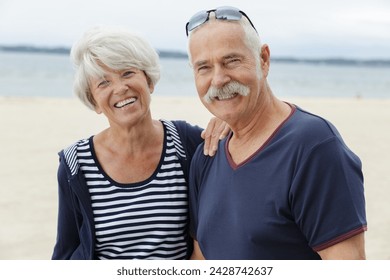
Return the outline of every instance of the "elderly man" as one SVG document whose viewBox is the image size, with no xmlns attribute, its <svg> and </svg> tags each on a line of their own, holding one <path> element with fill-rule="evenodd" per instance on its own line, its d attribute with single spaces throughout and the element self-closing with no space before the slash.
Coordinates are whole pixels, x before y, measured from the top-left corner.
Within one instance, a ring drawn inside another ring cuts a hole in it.
<svg viewBox="0 0 390 280">
<path fill-rule="evenodd" d="M 194 156 L 190 173 L 190 187 L 191 233 L 195 240 L 193 258 L 220 259 L 365 259 L 364 234 L 366 228 L 365 202 L 360 159 L 346 146 L 336 128 L 325 119 L 307 112 L 297 106 L 277 99 L 273 94 L 267 81 L 270 65 L 270 51 L 267 45 L 261 45 L 258 33 L 246 14 L 238 9 L 231 7 L 221 7 L 207 11 L 202 11 L 194 15 L 187 24 L 186 29 L 189 40 L 189 55 L 199 96 L 205 107 L 213 114 L 228 123 L 232 130 L 230 135 L 220 143 L 217 155 L 213 157 L 204 156 L 200 147 Z"/>
</svg>

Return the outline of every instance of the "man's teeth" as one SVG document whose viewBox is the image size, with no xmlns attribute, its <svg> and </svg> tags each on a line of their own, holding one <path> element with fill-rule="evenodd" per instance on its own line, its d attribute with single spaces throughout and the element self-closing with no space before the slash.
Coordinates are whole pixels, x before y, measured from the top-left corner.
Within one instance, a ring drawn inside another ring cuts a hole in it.
<svg viewBox="0 0 390 280">
<path fill-rule="evenodd" d="M 119 108 L 121 108 L 127 105 L 134 103 L 136 100 L 136 98 L 134 97 L 127 99 L 119 102 L 114 105 L 114 107 Z"/>
<path fill-rule="evenodd" d="M 238 95 L 237 93 L 233 93 L 235 94 L 230 94 L 220 95 L 216 97 L 218 100 L 225 100 L 230 99 Z"/>
</svg>

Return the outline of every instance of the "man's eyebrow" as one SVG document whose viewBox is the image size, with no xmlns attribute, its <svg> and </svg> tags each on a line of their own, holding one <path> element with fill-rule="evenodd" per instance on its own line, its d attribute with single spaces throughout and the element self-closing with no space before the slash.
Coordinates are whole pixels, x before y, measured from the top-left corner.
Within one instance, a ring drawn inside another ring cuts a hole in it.
<svg viewBox="0 0 390 280">
<path fill-rule="evenodd" d="M 195 62 L 194 66 L 199 67 L 207 64 L 209 62 L 206 60 L 203 60 Z"/>
<path fill-rule="evenodd" d="M 235 58 L 239 58 L 243 56 L 237 53 L 231 53 L 229 54 L 228 54 L 224 56 L 223 57 L 224 60 Z"/>
<path fill-rule="evenodd" d="M 236 53 L 230 53 L 222 57 L 222 59 L 223 61 L 235 58 L 239 58 L 244 57 L 240 54 Z M 205 59 L 206 60 L 201 60 L 194 63 L 194 67 L 200 67 L 204 65 L 206 65 L 210 62 L 209 61 Z"/>
</svg>

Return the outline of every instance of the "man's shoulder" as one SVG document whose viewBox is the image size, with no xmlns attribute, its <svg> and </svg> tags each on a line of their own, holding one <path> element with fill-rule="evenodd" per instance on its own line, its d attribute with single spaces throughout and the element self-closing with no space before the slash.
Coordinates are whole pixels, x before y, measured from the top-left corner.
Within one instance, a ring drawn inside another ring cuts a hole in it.
<svg viewBox="0 0 390 280">
<path fill-rule="evenodd" d="M 297 136 L 314 138 L 321 139 L 333 137 L 339 134 L 336 128 L 331 122 L 324 118 L 320 116 L 297 107 L 295 115 L 292 119 L 290 128 Z"/>
</svg>

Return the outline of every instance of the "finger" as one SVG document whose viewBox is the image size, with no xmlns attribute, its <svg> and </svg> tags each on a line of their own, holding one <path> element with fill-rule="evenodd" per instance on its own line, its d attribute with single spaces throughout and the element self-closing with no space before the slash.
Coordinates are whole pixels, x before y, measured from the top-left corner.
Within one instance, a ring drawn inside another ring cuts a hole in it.
<svg viewBox="0 0 390 280">
<path fill-rule="evenodd" d="M 219 138 L 219 139 L 223 139 L 224 138 L 228 135 L 231 130 L 229 126 L 225 123 L 223 130 L 220 135 Z"/>
<path fill-rule="evenodd" d="M 216 122 L 216 118 L 213 117 L 209 122 L 205 130 L 202 131 L 201 136 L 204 140 L 204 155 L 209 155 L 210 148 L 212 139 L 212 135 L 215 128 Z"/>
<path fill-rule="evenodd" d="M 209 122 L 205 130 L 203 130 L 204 135 L 204 139 L 205 139 L 213 134 L 214 130 L 218 128 L 219 124 L 217 120 L 218 120 L 217 118 L 213 117 L 209 120 Z"/>
<path fill-rule="evenodd" d="M 213 134 L 209 139 L 209 148 L 208 153 L 209 151 L 209 156 L 211 156 L 215 155 L 216 151 L 217 151 L 219 142 L 220 140 L 219 138 L 219 134 Z"/>
<path fill-rule="evenodd" d="M 206 155 L 206 157 L 209 153 L 210 146 L 210 142 L 211 136 L 210 138 L 210 133 L 206 133 L 208 132 L 205 130 L 201 133 L 203 134 L 204 144 L 204 155 Z"/>
<path fill-rule="evenodd" d="M 217 152 L 220 140 L 224 138 L 226 136 L 225 127 L 226 126 L 224 122 L 218 124 L 218 128 L 215 128 L 209 138 L 209 156 L 214 156 L 216 153 Z"/>
<path fill-rule="evenodd" d="M 203 152 L 205 156 L 208 156 L 209 154 L 209 146 L 205 140 L 204 144 L 204 148 Z"/>
<path fill-rule="evenodd" d="M 224 138 L 225 138 L 228 133 L 229 133 L 230 129 L 225 122 L 217 118 L 213 118 L 210 122 L 208 126 L 208 131 L 205 132 L 205 143 L 207 143 L 207 150 L 205 147 L 204 151 L 205 155 L 207 153 L 208 156 L 214 156 L 216 153 L 218 149 L 219 141 Z"/>
<path fill-rule="evenodd" d="M 226 137 L 227 133 L 229 130 L 230 129 L 226 129 L 227 123 L 220 119 L 216 118 L 215 122 L 214 129 L 211 133 L 212 133 L 218 136 L 220 139 Z"/>
</svg>

